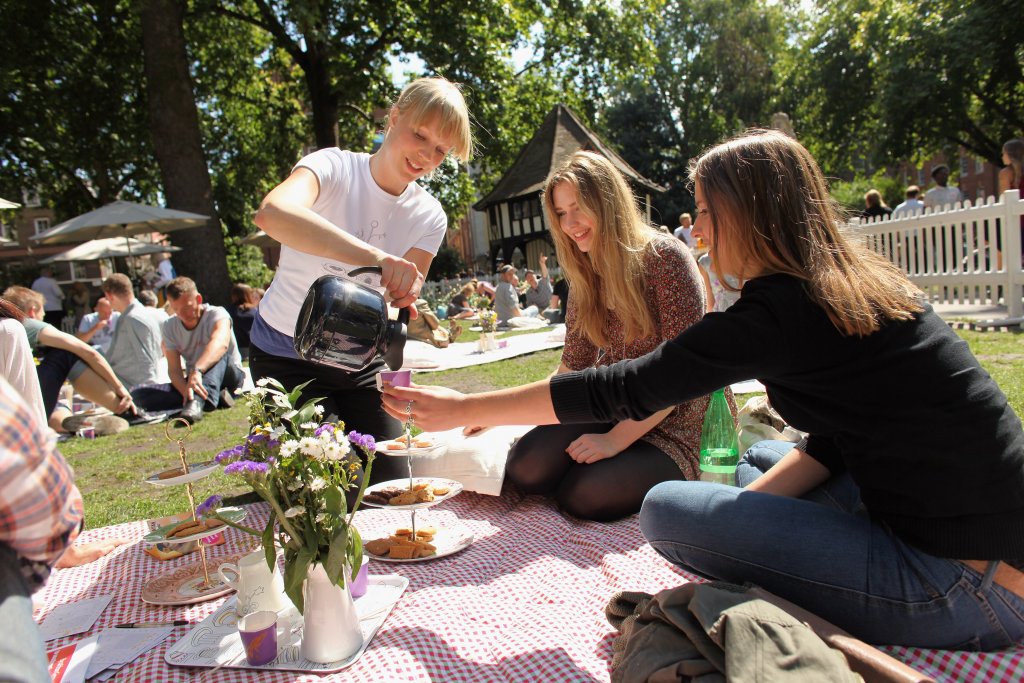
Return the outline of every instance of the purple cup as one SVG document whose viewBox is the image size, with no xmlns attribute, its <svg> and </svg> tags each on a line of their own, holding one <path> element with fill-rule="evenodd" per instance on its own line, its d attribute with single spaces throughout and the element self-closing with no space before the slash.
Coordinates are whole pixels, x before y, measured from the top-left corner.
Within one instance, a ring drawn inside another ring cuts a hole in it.
<svg viewBox="0 0 1024 683">
<path fill-rule="evenodd" d="M 276 659 L 278 653 L 277 614 L 271 611 L 259 611 L 244 616 L 238 623 L 239 633 L 244 646 L 247 662 L 252 666 L 262 666 Z"/>
<path fill-rule="evenodd" d="M 376 376 L 376 382 L 378 390 L 382 390 L 384 386 L 397 386 L 408 387 L 411 383 L 411 370 L 399 370 L 397 371 L 381 371 Z"/>
<path fill-rule="evenodd" d="M 365 553 L 362 557 L 362 564 L 355 578 L 350 581 L 350 591 L 353 598 L 357 598 L 362 596 L 367 592 L 368 584 L 368 566 L 369 558 Z"/>
</svg>

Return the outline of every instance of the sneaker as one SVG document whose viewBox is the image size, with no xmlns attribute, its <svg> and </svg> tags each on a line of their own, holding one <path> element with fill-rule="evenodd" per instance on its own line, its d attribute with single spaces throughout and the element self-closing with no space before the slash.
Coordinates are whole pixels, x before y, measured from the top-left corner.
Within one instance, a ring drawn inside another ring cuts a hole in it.
<svg viewBox="0 0 1024 683">
<path fill-rule="evenodd" d="M 232 408 L 235 404 L 235 397 L 228 389 L 222 388 L 219 399 L 218 408 Z"/>
<path fill-rule="evenodd" d="M 188 402 L 178 416 L 191 425 L 201 421 L 203 417 L 203 398 L 196 398 Z"/>
<path fill-rule="evenodd" d="M 118 415 L 127 421 L 130 426 L 145 424 L 156 424 L 164 421 L 168 418 L 166 413 L 151 413 L 142 409 L 137 409 L 137 413 L 133 414 L 129 411 Z"/>
</svg>

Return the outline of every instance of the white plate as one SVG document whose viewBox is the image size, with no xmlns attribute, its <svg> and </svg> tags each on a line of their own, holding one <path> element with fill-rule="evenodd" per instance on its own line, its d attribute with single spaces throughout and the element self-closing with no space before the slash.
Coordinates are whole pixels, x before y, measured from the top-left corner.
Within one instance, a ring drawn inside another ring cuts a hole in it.
<svg viewBox="0 0 1024 683">
<path fill-rule="evenodd" d="M 184 543 L 203 538 L 222 532 L 230 527 L 223 525 L 201 531 L 194 534 L 171 538 L 167 538 L 165 535 L 181 523 L 175 522 L 164 526 L 146 535 L 142 540 L 148 543 L 166 543 L 171 544 Z M 244 509 L 237 507 L 225 507 L 217 511 L 232 522 L 236 523 L 244 519 L 247 513 Z"/>
<path fill-rule="evenodd" d="M 442 496 L 436 496 L 433 501 L 419 503 L 408 505 L 397 505 L 374 503 L 363 499 L 363 504 L 369 506 L 390 509 L 408 510 L 426 508 L 431 507 L 455 496 L 463 490 L 463 486 L 460 482 L 448 479 L 427 477 L 413 477 L 414 484 L 427 482 L 431 488 L 447 487 L 450 491 Z M 404 478 L 379 483 L 367 488 L 364 495 L 385 488 L 394 486 L 403 489 L 409 489 L 409 478 Z"/>
<path fill-rule="evenodd" d="M 195 481 L 206 477 L 213 473 L 219 465 L 214 461 L 201 462 L 203 463 L 190 464 L 188 474 L 183 474 L 162 479 L 160 479 L 160 474 L 171 471 L 180 471 L 180 467 L 153 474 L 144 480 L 145 482 L 155 486 L 170 486 L 182 484 Z"/>
<path fill-rule="evenodd" d="M 377 442 L 376 447 L 376 453 L 391 456 L 398 456 L 402 457 L 411 456 L 439 457 L 447 451 L 447 444 L 437 435 L 424 433 L 417 437 L 413 437 L 412 442 L 421 441 L 429 441 L 432 445 L 428 447 L 417 447 L 407 448 L 404 443 L 396 440 Z M 397 449 L 388 447 L 396 444 L 402 447 Z"/>
<path fill-rule="evenodd" d="M 436 547 L 436 553 L 430 556 L 408 559 L 395 559 L 386 555 L 382 556 L 375 555 L 366 550 L 364 541 L 364 554 L 372 560 L 393 563 L 409 563 L 433 560 L 448 556 L 461 551 L 470 545 L 474 539 L 473 534 L 466 527 L 458 526 L 456 527 L 442 527 L 438 529 L 433 539 L 430 543 Z M 430 524 L 420 526 L 431 526 Z"/>
</svg>

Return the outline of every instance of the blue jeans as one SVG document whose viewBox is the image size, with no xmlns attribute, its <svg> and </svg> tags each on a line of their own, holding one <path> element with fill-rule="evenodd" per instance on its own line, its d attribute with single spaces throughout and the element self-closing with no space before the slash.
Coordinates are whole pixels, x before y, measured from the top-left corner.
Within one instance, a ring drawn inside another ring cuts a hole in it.
<svg viewBox="0 0 1024 683">
<path fill-rule="evenodd" d="M 929 648 L 990 651 L 1005 648 L 1024 639 L 1024 599 L 993 583 L 994 561 L 983 576 L 954 560 L 931 556 L 899 540 L 884 525 L 871 521 L 861 503 L 858 490 L 847 474 L 833 478 L 801 499 L 759 493 L 713 483 L 676 481 L 660 483 L 648 493 L 639 515 L 642 532 L 653 548 L 669 561 L 694 574 L 731 582 L 756 584 L 828 620 L 867 642 Z M 794 444 L 766 440 L 754 445 L 743 457 L 737 470 L 737 481 L 744 486 L 775 464 Z"/>
<path fill-rule="evenodd" d="M 231 392 L 241 388 L 244 381 L 244 371 L 229 364 L 226 352 L 217 363 L 202 374 L 202 383 L 207 392 L 207 397 L 204 402 L 204 410 L 214 410 L 219 406 L 221 389 L 226 389 Z M 172 384 L 145 385 L 135 389 L 131 393 L 133 400 L 138 407 L 148 411 L 163 411 L 183 408 L 185 400 Z"/>
</svg>

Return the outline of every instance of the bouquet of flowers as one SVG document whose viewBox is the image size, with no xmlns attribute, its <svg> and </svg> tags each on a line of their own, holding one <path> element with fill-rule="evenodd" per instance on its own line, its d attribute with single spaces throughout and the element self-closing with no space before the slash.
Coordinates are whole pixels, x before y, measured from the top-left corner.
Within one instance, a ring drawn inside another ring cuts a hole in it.
<svg viewBox="0 0 1024 683">
<path fill-rule="evenodd" d="M 289 392 L 275 379 L 265 378 L 257 382 L 257 389 L 248 395 L 250 432 L 242 443 L 218 454 L 215 459 L 224 466 L 224 474 L 240 476 L 271 508 L 270 518 L 263 532 L 224 520 L 215 513 L 220 496 L 213 496 L 198 507 L 196 512 L 206 517 L 217 517 L 236 528 L 261 537 L 269 567 L 274 565 L 278 546 L 283 550 L 285 563 L 284 582 L 286 592 L 301 614 L 303 610 L 302 584 L 314 564 L 322 564 L 330 580 L 341 587 L 348 578 L 347 568 L 359 568 L 362 560 L 362 540 L 352 523 L 354 514 L 361 502 L 374 460 L 375 444 L 373 437 L 351 432 L 344 434 L 344 423 L 321 422 L 323 409 L 317 397 L 295 406 L 308 382 Z M 346 491 L 357 490 L 351 510 L 347 506 Z M 352 447 L 357 447 L 366 454 L 365 472 L 359 457 Z"/>
<path fill-rule="evenodd" d="M 480 320 L 481 332 L 486 333 L 492 333 L 496 331 L 497 315 L 495 311 L 490 309 L 481 309 L 479 313 Z"/>
</svg>

